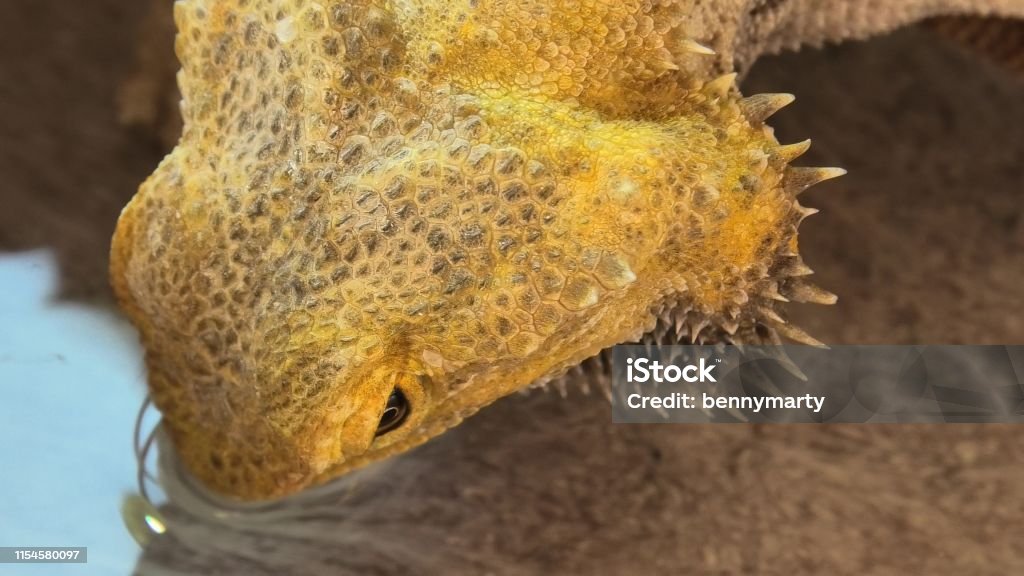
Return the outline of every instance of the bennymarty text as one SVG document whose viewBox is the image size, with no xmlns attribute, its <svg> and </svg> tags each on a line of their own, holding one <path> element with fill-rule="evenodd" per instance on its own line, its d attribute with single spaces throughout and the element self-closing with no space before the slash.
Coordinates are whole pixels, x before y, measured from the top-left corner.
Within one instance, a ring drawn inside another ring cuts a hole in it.
<svg viewBox="0 0 1024 576">
<path fill-rule="evenodd" d="M 675 345 L 623 345 L 612 348 L 612 420 L 616 422 L 669 422 L 688 423 L 711 422 L 824 422 L 843 406 L 825 393 L 823 386 L 803 378 L 796 366 L 783 364 L 766 354 L 777 351 L 752 351 L 751 346 Z M 787 372 L 786 366 L 794 369 Z"/>
<path fill-rule="evenodd" d="M 826 397 L 807 394 L 800 396 L 718 396 L 702 391 L 694 394 L 682 392 L 671 392 L 656 394 L 635 392 L 626 396 L 626 405 L 632 408 L 679 409 L 726 409 L 724 408 L 750 410 L 756 413 L 766 408 L 773 409 L 812 409 L 816 413 L 821 412 Z M 717 383 L 713 373 L 719 362 L 709 362 L 704 358 L 700 358 L 697 363 L 680 366 L 673 364 L 665 365 L 658 361 L 645 358 L 627 359 L 626 378 L 627 383 L 643 383 L 652 382 L 656 384 L 685 382 L 690 383 Z"/>
<path fill-rule="evenodd" d="M 612 351 L 612 421 L 624 423 L 715 423 L 746 422 L 804 423 L 963 422 L 1024 422 L 1024 384 L 1020 367 L 1024 365 L 1024 346 L 851 346 L 638 344 L 615 346 Z"/>
</svg>

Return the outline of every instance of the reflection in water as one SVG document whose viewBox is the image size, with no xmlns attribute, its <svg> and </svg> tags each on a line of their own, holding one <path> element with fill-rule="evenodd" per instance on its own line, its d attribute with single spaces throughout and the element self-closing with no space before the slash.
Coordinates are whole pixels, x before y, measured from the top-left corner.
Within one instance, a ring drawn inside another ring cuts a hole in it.
<svg viewBox="0 0 1024 576">
<path fill-rule="evenodd" d="M 138 544 L 143 548 L 149 544 L 155 537 L 166 533 L 167 527 L 159 511 L 147 498 L 138 494 L 129 494 L 124 497 L 121 508 L 122 518 L 128 531 Z"/>
</svg>

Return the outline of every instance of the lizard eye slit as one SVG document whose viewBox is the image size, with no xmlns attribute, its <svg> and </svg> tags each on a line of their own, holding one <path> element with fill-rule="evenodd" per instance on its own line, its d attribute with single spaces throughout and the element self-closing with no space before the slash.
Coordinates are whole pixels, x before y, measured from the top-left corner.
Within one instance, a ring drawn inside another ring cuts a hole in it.
<svg viewBox="0 0 1024 576">
<path fill-rule="evenodd" d="M 400 426 L 406 418 L 410 410 L 408 402 L 401 390 L 395 387 L 390 395 L 386 404 L 379 424 L 376 432 L 376 436 L 382 435 Z"/>
</svg>

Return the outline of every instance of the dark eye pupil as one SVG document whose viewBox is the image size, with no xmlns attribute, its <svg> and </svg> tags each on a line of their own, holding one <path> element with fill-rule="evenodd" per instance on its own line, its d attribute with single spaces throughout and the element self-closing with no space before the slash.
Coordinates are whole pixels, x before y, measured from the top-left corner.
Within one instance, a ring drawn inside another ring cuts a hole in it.
<svg viewBox="0 0 1024 576">
<path fill-rule="evenodd" d="M 407 400 L 400 390 L 396 388 L 392 392 L 388 400 L 382 415 L 376 434 L 378 436 L 397 428 L 404 420 L 409 412 Z"/>
</svg>

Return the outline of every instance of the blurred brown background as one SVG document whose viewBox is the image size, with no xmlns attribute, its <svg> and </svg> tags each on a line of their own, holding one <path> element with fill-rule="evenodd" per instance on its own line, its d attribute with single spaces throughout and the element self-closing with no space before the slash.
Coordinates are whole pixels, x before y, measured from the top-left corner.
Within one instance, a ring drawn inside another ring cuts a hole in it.
<svg viewBox="0 0 1024 576">
<path fill-rule="evenodd" d="M 607 404 L 602 399 L 534 394 L 504 400 L 412 456 L 418 478 L 370 500 L 347 504 L 343 528 L 381 546 L 325 548 L 301 542 L 278 542 L 318 565 L 318 571 L 261 562 L 258 552 L 246 558 L 193 550 L 168 537 L 147 551 L 139 572 L 170 566 L 184 573 L 290 574 L 443 572 L 447 573 L 712 574 L 1024 574 L 1024 429 L 1017 426 L 612 426 Z M 802 247 L 821 285 L 841 296 L 836 307 L 803 307 L 794 313 L 811 334 L 831 343 L 1024 343 L 1024 81 L 922 29 L 910 29 L 868 42 L 767 58 L 757 64 L 743 85 L 745 93 L 791 91 L 799 100 L 773 121 L 781 141 L 815 140 L 805 165 L 840 165 L 851 174 L 811 191 L 804 203 L 822 209 L 802 227 Z M 166 72 L 150 75 L 155 85 L 138 84 L 137 66 L 160 67 L 171 37 L 146 31 L 147 4 L 130 0 L 37 0 L 0 4 L 0 252 L 48 246 L 60 256 L 63 297 L 110 306 L 106 272 L 108 242 L 120 208 L 161 158 L 172 120 L 161 100 Z M 128 127 L 118 117 L 126 113 L 144 126 Z"/>
</svg>

